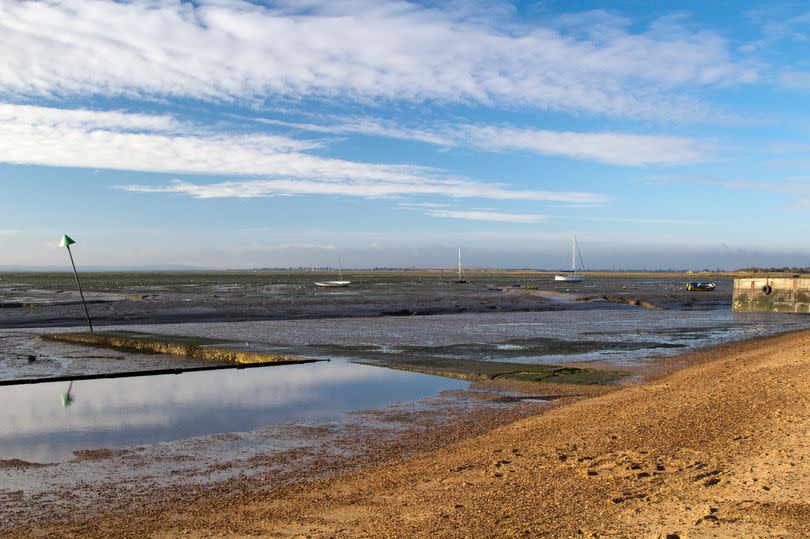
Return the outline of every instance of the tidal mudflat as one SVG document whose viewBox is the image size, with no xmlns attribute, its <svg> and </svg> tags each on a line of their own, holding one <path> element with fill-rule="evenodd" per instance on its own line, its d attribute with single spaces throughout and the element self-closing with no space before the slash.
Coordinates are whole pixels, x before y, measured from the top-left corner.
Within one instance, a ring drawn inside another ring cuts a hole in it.
<svg viewBox="0 0 810 539">
<path fill-rule="evenodd" d="M 80 511 L 127 509 L 136 499 L 187 501 L 190 487 L 200 494 L 249 488 L 260 490 L 355 470 L 436 448 L 566 403 L 616 390 L 625 382 L 639 380 L 672 357 L 708 347 L 810 327 L 806 316 L 730 313 L 730 281 L 722 279 L 716 293 L 688 294 L 677 277 L 597 278 L 579 284 L 558 285 L 548 276 L 510 273 L 474 276 L 467 285 L 450 285 L 434 274 L 354 274 L 352 288 L 334 291 L 314 289 L 306 275 L 218 274 L 121 275 L 100 274 L 89 277 L 90 310 L 101 329 L 235 342 L 244 350 L 329 360 L 322 363 L 115 380 L 0 387 L 5 417 L 0 432 L 2 520 L 11 523 L 66 519 Z M 41 339 L 42 334 L 81 330 L 83 313 L 62 275 L 10 275 L 0 278 L 0 380 L 198 366 L 199 360 L 184 357 L 126 352 Z M 49 507 L 49 514 L 36 516 L 30 507 Z M 477 385 L 453 378 L 486 381 Z"/>
<path fill-rule="evenodd" d="M 472 273 L 467 284 L 458 285 L 445 282 L 450 274 L 439 272 L 374 272 L 347 274 L 353 285 L 345 289 L 319 289 L 314 284 L 324 274 L 261 272 L 147 273 L 143 274 L 91 273 L 83 276 L 92 316 L 100 326 L 225 321 L 271 320 L 424 315 L 490 312 L 521 312 L 611 308 L 615 301 L 640 301 L 660 309 L 693 310 L 728 309 L 731 299 L 731 279 L 718 279 L 718 289 L 710 294 L 687 293 L 684 288 L 685 276 L 645 277 L 596 277 L 581 283 L 555 283 L 552 275 L 526 272 Z M 0 274 L 0 327 L 66 327 L 84 325 L 84 317 L 70 273 L 42 274 Z"/>
</svg>

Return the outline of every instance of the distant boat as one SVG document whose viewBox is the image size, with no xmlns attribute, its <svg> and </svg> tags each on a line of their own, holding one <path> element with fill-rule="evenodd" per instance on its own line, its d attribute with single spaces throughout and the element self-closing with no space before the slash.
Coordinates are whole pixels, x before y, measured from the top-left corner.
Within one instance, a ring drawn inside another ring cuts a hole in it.
<svg viewBox="0 0 810 539">
<path fill-rule="evenodd" d="M 572 256 L 572 269 L 570 273 L 555 275 L 555 281 L 560 282 L 582 282 L 586 278 L 582 275 L 576 273 L 576 263 L 577 257 L 579 254 L 580 263 L 583 267 L 581 255 L 579 252 L 575 235 L 573 235 Z"/>
<path fill-rule="evenodd" d="M 448 281 L 449 283 L 458 284 L 463 284 L 468 282 L 464 277 L 463 273 L 462 264 L 462 258 L 461 247 L 458 250 L 458 278 Z"/>
<path fill-rule="evenodd" d="M 338 259 L 339 280 L 316 282 L 314 284 L 319 287 L 326 288 L 337 288 L 348 287 L 352 282 L 343 279 L 342 268 L 340 259 Z"/>
<path fill-rule="evenodd" d="M 688 282 L 685 288 L 689 291 L 714 291 L 716 287 L 716 283 L 712 282 L 706 282 L 708 283 L 700 282 Z"/>
</svg>

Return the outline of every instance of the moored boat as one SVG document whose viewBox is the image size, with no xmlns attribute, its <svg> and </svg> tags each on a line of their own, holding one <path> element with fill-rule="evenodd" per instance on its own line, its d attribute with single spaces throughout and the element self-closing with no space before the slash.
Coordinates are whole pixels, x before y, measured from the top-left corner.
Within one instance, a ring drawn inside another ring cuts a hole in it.
<svg viewBox="0 0 810 539">
<path fill-rule="evenodd" d="M 716 287 L 716 283 L 712 282 L 688 282 L 685 288 L 689 291 L 713 291 Z"/>
<path fill-rule="evenodd" d="M 315 282 L 314 284 L 319 287 L 327 288 L 336 287 L 348 287 L 351 283 L 351 281 L 339 280 L 335 280 L 333 281 L 329 281 Z"/>
<path fill-rule="evenodd" d="M 314 284 L 319 287 L 326 288 L 331 288 L 348 287 L 352 282 L 343 279 L 342 266 L 340 259 L 338 259 L 338 271 L 339 279 L 337 280 L 326 281 L 316 282 Z"/>
<path fill-rule="evenodd" d="M 553 279 L 557 282 L 581 282 L 584 280 L 584 276 L 576 273 L 576 267 L 577 255 L 579 254 L 580 263 L 583 267 L 581 255 L 579 252 L 575 235 L 573 235 L 572 254 L 572 269 L 570 273 L 557 274 Z"/>
<path fill-rule="evenodd" d="M 447 281 L 452 284 L 464 284 L 468 282 L 464 276 L 462 265 L 462 258 L 461 247 L 458 250 L 458 278 Z"/>
</svg>

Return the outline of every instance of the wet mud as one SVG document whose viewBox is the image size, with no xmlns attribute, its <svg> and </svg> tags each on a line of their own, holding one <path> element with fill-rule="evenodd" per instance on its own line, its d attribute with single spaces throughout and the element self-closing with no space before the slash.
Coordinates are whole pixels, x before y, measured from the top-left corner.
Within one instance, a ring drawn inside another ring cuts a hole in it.
<svg viewBox="0 0 810 539">
<path fill-rule="evenodd" d="M 552 275 L 519 273 L 476 273 L 464 284 L 448 284 L 441 273 L 402 273 L 386 272 L 347 274 L 352 286 L 344 289 L 320 289 L 313 284 L 324 274 L 286 273 L 193 272 L 189 273 L 117 274 L 87 274 L 82 277 L 92 317 L 97 325 L 158 324 L 185 322 L 234 321 L 401 316 L 426 316 L 444 314 L 498 312 L 523 312 L 640 307 L 683 310 L 728 309 L 731 303 L 731 280 L 721 279 L 715 292 L 700 294 L 689 293 L 684 289 L 685 278 L 675 277 L 658 278 L 596 277 L 581 283 L 554 283 Z M 85 322 L 78 295 L 73 289 L 69 274 L 13 274 L 0 274 L 0 305 L 19 307 L 0 309 L 0 327 L 13 328 L 82 326 Z"/>
</svg>

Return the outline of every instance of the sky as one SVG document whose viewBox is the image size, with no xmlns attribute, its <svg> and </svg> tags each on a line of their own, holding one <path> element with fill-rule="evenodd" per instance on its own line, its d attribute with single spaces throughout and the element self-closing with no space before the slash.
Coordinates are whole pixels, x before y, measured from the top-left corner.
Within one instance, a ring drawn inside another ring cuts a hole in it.
<svg viewBox="0 0 810 539">
<path fill-rule="evenodd" d="M 586 269 L 731 269 L 750 266 L 810 266 L 810 6 L 803 2 L 490 1 L 314 0 L 279 1 L 181 0 L 0 0 L 0 266 L 65 266 L 67 259 L 57 242 L 65 232 L 77 241 L 74 251 L 79 265 L 127 267 L 170 265 L 228 268 L 335 266 L 340 258 L 344 267 L 452 267 L 460 246 L 467 266 L 558 269 L 570 266 L 571 236 L 577 236 Z"/>
</svg>

